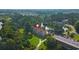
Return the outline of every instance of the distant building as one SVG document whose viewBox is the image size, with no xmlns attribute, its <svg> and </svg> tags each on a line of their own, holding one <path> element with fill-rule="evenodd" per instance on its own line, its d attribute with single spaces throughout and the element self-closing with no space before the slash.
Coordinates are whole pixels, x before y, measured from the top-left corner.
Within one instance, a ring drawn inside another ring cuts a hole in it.
<svg viewBox="0 0 79 59">
<path fill-rule="evenodd" d="M 48 34 L 52 34 L 53 29 L 43 25 L 43 23 L 39 24 L 38 23 L 32 26 L 34 31 L 35 32 L 40 35 L 43 36 L 47 35 Z"/>
</svg>

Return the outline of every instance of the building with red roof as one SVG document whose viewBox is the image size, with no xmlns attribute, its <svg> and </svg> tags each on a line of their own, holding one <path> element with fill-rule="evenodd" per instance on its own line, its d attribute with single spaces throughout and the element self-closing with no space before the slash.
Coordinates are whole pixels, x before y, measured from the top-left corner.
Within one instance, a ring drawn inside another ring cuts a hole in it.
<svg viewBox="0 0 79 59">
<path fill-rule="evenodd" d="M 36 23 L 38 24 L 34 24 L 32 27 L 34 32 L 35 32 L 40 35 L 44 36 L 51 33 L 51 31 L 50 33 L 48 28 L 47 30 L 48 27 L 46 25 L 46 27 L 42 24 Z"/>
</svg>

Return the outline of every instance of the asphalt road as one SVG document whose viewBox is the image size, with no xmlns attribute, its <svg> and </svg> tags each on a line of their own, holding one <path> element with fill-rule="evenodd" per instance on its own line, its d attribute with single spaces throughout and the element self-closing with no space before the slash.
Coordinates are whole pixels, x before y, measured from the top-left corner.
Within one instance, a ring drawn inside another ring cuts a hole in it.
<svg viewBox="0 0 79 59">
<path fill-rule="evenodd" d="M 65 38 L 61 36 L 55 35 L 56 40 L 60 41 L 61 42 L 65 43 L 76 48 L 79 48 L 79 42 L 77 42 L 70 38 Z"/>
</svg>

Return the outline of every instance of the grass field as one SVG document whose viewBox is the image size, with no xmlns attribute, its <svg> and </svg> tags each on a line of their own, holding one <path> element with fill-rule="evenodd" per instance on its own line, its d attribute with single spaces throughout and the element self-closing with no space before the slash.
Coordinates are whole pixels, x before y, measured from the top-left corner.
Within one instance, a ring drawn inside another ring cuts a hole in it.
<svg viewBox="0 0 79 59">
<path fill-rule="evenodd" d="M 79 41 L 79 34 L 75 34 L 73 38 L 75 41 Z"/>
</svg>

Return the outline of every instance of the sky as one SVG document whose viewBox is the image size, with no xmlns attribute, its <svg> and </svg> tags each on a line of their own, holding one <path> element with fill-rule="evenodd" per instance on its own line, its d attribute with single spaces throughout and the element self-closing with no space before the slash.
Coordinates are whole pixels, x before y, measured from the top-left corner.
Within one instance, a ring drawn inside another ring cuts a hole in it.
<svg viewBox="0 0 79 59">
<path fill-rule="evenodd" d="M 78 4 L 79 6 L 79 1 L 77 0 L 0 0 L 0 9 L 73 9 L 74 8 L 79 9 L 78 6 L 79 8 Z"/>
</svg>

